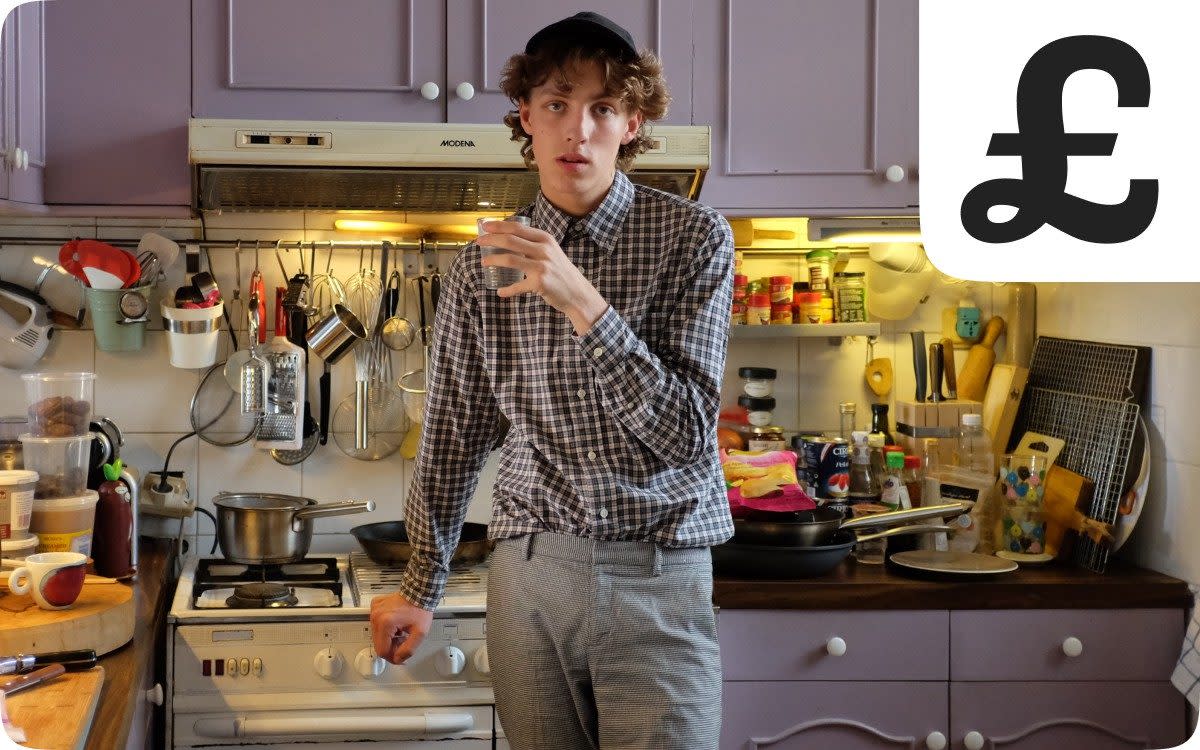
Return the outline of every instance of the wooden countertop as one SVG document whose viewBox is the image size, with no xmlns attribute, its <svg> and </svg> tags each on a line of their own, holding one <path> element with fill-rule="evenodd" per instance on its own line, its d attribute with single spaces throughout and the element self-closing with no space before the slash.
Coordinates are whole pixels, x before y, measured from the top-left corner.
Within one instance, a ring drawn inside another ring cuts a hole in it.
<svg viewBox="0 0 1200 750">
<path fill-rule="evenodd" d="M 785 580 L 749 580 L 717 575 L 714 580 L 713 596 L 716 606 L 732 609 L 858 610 L 944 609 L 1101 609 L 1124 608 L 1190 608 L 1193 599 L 1186 582 L 1116 560 L 1110 561 L 1106 574 L 1099 574 L 1067 565 L 1024 566 L 1014 572 L 987 578 L 919 579 L 895 573 L 883 565 L 860 565 L 850 558 L 832 572 L 820 578 Z"/>
<path fill-rule="evenodd" d="M 144 538 L 139 539 L 139 565 L 137 578 L 133 583 L 136 612 L 134 635 L 130 643 L 100 659 L 105 671 L 104 685 L 85 747 L 89 750 L 111 750 L 115 748 L 126 748 L 139 701 L 144 700 L 142 678 L 162 649 L 166 613 L 174 591 L 173 562 L 173 541 Z"/>
</svg>

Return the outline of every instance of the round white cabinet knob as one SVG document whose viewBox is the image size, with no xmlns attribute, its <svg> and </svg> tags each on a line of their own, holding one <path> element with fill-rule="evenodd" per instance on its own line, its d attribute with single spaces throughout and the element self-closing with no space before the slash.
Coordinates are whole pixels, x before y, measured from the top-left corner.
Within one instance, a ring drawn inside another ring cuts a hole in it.
<svg viewBox="0 0 1200 750">
<path fill-rule="evenodd" d="M 898 183 L 904 180 L 906 172 L 902 166 L 898 165 L 889 165 L 884 172 L 884 176 L 887 181 L 893 183 Z"/>
<path fill-rule="evenodd" d="M 12 146 L 4 153 L 3 158 L 6 166 L 11 170 L 15 170 L 20 168 L 20 150 L 17 146 Z"/>
<path fill-rule="evenodd" d="M 984 739 L 983 735 L 976 731 L 971 731 L 966 734 L 964 738 L 964 747 L 968 750 L 981 750 L 984 746 Z"/>
<path fill-rule="evenodd" d="M 1062 645 L 1062 650 L 1065 655 L 1069 657 L 1077 657 L 1081 655 L 1083 648 L 1081 640 L 1076 637 L 1073 636 L 1065 638 Z"/>
<path fill-rule="evenodd" d="M 423 84 L 420 88 L 420 95 L 427 100 L 432 101 L 436 100 L 440 94 L 440 87 L 434 82 L 430 81 Z"/>
<path fill-rule="evenodd" d="M 847 650 L 847 644 L 843 638 L 835 636 L 829 639 L 826 644 L 826 650 L 829 655 L 835 657 L 844 655 Z"/>
<path fill-rule="evenodd" d="M 439 674 L 445 677 L 449 677 L 461 674 L 465 667 L 465 656 L 461 649 L 454 646 L 446 646 L 438 651 L 435 660 L 435 666 Z"/>
<path fill-rule="evenodd" d="M 462 82 L 456 87 L 455 91 L 458 98 L 465 101 L 471 100 L 475 95 L 475 90 L 472 84 L 468 82 Z"/>
<path fill-rule="evenodd" d="M 473 664 L 476 670 L 481 674 L 487 675 L 490 674 L 490 661 L 486 645 L 476 651 L 473 656 Z"/>
<path fill-rule="evenodd" d="M 944 750 L 947 746 L 947 740 L 945 735 L 938 731 L 934 731 L 929 734 L 926 739 L 926 746 L 928 750 Z"/>
<path fill-rule="evenodd" d="M 345 665 L 345 660 L 340 651 L 330 647 L 322 650 L 318 652 L 314 659 L 314 668 L 318 675 L 327 680 L 332 680 L 339 676 Z"/>
<path fill-rule="evenodd" d="M 355 658 L 355 667 L 357 672 L 363 677 L 367 679 L 372 679 L 382 674 L 386 667 L 385 661 L 380 657 L 376 656 L 371 648 L 366 648 L 359 651 Z"/>
<path fill-rule="evenodd" d="M 156 683 L 152 688 L 146 690 L 145 694 L 147 701 L 156 706 L 163 706 L 164 696 L 162 685 L 160 683 Z"/>
</svg>

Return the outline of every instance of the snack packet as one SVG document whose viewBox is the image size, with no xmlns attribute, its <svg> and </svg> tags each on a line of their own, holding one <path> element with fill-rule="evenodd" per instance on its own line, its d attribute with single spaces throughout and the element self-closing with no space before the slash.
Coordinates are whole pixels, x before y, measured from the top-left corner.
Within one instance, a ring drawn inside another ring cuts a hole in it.
<svg viewBox="0 0 1200 750">
<path fill-rule="evenodd" d="M 736 517 L 744 516 L 749 510 L 761 510 L 782 512 L 814 509 L 817 504 L 800 486 L 796 472 L 797 455 L 791 451 L 745 451 L 731 450 L 720 452 L 720 456 L 732 515 Z"/>
</svg>

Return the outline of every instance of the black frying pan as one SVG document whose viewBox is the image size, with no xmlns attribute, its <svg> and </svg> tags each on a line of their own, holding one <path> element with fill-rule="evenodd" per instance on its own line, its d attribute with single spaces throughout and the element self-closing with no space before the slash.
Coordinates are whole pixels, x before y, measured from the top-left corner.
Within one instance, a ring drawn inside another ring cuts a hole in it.
<svg viewBox="0 0 1200 750">
<path fill-rule="evenodd" d="M 714 571 L 719 575 L 730 575 L 763 578 L 789 579 L 821 576 L 833 570 L 848 556 L 857 542 L 893 536 L 949 531 L 951 527 L 936 525 L 913 525 L 891 528 L 880 532 L 858 535 L 847 529 L 838 529 L 827 542 L 814 546 L 778 546 L 759 544 L 729 542 L 712 547 Z"/>
<path fill-rule="evenodd" d="M 371 560 L 382 565 L 406 565 L 412 551 L 403 521 L 386 521 L 356 526 L 350 530 Z M 470 566 L 482 562 L 491 551 L 493 544 L 487 537 L 487 525 L 469 522 L 464 524 L 459 542 L 450 560 L 451 566 Z"/>
</svg>

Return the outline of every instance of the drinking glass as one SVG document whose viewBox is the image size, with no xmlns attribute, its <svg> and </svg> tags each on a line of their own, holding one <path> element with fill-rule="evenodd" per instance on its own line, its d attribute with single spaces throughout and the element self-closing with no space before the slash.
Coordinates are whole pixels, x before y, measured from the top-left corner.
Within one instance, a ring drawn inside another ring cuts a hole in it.
<svg viewBox="0 0 1200 750">
<path fill-rule="evenodd" d="M 519 282 L 525 277 L 520 269 L 498 266 L 483 266 L 483 274 L 485 289 L 496 290 Z M 477 220 L 477 229 L 480 235 L 486 234 L 484 223 L 501 221 L 514 222 L 528 227 L 530 223 L 528 217 L 516 215 L 505 217 L 485 217 Z M 493 255 L 510 253 L 504 248 L 486 246 L 480 243 L 480 251 L 481 259 Z"/>
<path fill-rule="evenodd" d="M 997 555 L 1018 559 L 1022 556 L 1046 558 L 1045 541 L 1044 484 L 1049 465 L 1046 457 L 1035 455 L 1005 455 L 1000 472 L 1000 499 L 1002 508 L 999 532 L 997 536 L 998 548 Z"/>
</svg>

